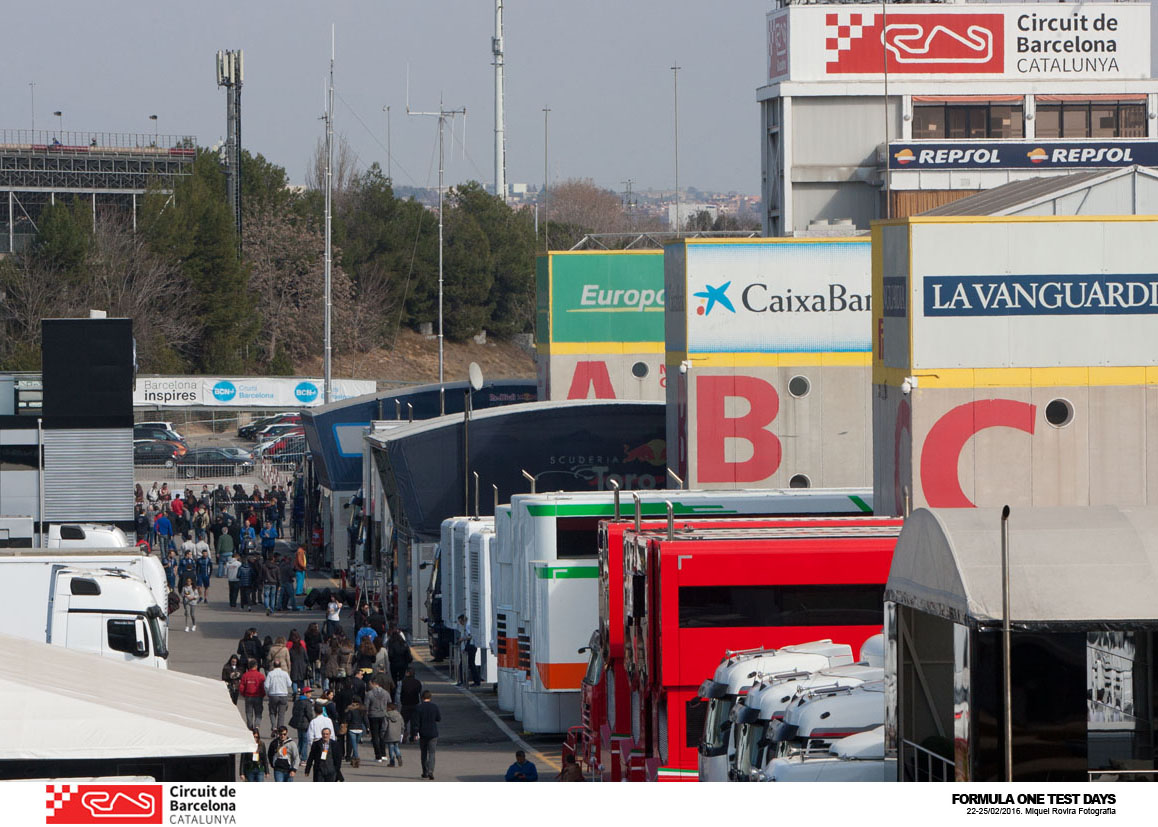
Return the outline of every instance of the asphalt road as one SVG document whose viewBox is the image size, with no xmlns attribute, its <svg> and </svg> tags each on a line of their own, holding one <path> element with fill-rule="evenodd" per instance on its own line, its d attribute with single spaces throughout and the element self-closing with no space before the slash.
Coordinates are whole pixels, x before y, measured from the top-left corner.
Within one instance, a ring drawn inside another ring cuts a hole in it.
<svg viewBox="0 0 1158 827">
<path fill-rule="evenodd" d="M 437 748 L 436 781 L 501 781 L 516 749 L 524 748 L 539 770 L 541 781 L 552 780 L 558 771 L 560 736 L 522 736 L 510 715 L 499 712 L 492 684 L 469 690 L 453 686 L 444 664 L 429 664 L 426 646 L 418 643 L 414 647 L 416 675 L 432 693 L 441 713 L 440 736 Z M 254 626 L 260 636 L 286 636 L 293 627 L 303 632 L 310 622 L 322 622 L 325 616 L 319 611 L 286 612 L 267 617 L 263 611 L 246 612 L 229 608 L 225 583 L 215 579 L 210 587 L 209 602 L 197 607 L 197 631 L 185 633 L 181 613 L 175 614 L 171 623 L 169 668 L 218 680 L 222 669 L 247 627 Z M 400 781 L 421 782 L 418 744 L 403 744 L 403 768 L 394 768 L 375 763 L 369 740 L 360 746 L 361 766 L 355 770 L 347 764 L 343 770 L 347 782 Z M 317 575 L 307 578 L 306 588 L 333 586 L 335 581 Z M 343 618 L 352 637 L 352 611 L 343 609 Z M 268 720 L 262 720 L 263 738 L 268 732 Z M 299 772 L 296 781 L 309 781 Z M 245 718 L 239 703 L 239 716 Z"/>
</svg>

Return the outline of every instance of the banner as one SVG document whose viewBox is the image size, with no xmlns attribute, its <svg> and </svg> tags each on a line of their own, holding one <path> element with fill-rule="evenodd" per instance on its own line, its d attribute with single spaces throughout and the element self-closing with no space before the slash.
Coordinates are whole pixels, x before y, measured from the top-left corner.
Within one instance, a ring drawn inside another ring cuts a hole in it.
<svg viewBox="0 0 1158 827">
<path fill-rule="evenodd" d="M 1055 141 L 1047 140 L 1025 141 L 962 141 L 945 142 L 893 142 L 889 144 L 889 166 L 890 170 L 1027 169 L 1089 169 L 1123 167 L 1136 165 L 1158 166 L 1158 141 L 1148 140 L 1124 141 Z"/>
<path fill-rule="evenodd" d="M 323 380 L 314 378 L 278 377 L 138 376 L 133 393 L 133 407 L 221 407 L 244 408 L 295 408 L 319 406 L 323 404 Z M 371 380 L 334 379 L 332 383 L 332 402 L 376 392 L 376 382 Z"/>
<path fill-rule="evenodd" d="M 886 15 L 880 6 L 842 4 L 786 7 L 768 15 L 769 82 L 833 80 L 878 80 L 883 77 L 887 53 L 889 75 L 900 79 L 935 78 L 967 80 L 1037 79 L 1150 78 L 1150 7 L 1148 3 L 1082 4 L 964 4 L 957 6 L 939 4 L 892 6 Z"/>
<path fill-rule="evenodd" d="M 664 261 L 662 251 L 619 251 L 611 252 L 552 253 L 550 257 L 550 341 L 565 343 L 607 342 L 662 342 L 664 338 Z"/>
</svg>

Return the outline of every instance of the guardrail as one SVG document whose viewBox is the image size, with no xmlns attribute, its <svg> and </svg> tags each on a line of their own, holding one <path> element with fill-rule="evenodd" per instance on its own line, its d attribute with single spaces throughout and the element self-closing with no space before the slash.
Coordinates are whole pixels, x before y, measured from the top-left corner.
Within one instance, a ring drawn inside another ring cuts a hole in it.
<svg viewBox="0 0 1158 827">
<path fill-rule="evenodd" d="M 954 763 L 937 753 L 933 752 L 910 741 L 902 739 L 899 743 L 898 754 L 898 762 L 901 768 L 900 781 L 933 782 L 953 782 L 956 777 Z"/>
</svg>

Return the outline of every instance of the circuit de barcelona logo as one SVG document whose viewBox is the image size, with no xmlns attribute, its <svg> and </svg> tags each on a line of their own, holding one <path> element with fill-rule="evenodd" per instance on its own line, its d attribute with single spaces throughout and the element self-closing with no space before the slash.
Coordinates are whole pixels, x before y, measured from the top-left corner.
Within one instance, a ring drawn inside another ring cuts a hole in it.
<svg viewBox="0 0 1158 827">
<path fill-rule="evenodd" d="M 718 287 L 706 284 L 704 290 L 693 294 L 693 296 L 703 299 L 695 311 L 699 315 L 704 316 L 709 315 L 717 304 L 734 314 L 735 309 L 731 301 L 725 293 L 733 282 L 729 281 Z"/>
<path fill-rule="evenodd" d="M 1098 315 L 1158 314 L 1158 273 L 1152 274 L 1109 274 L 990 276 L 926 276 L 923 280 L 924 315 L 928 317 L 948 316 Z"/>
</svg>

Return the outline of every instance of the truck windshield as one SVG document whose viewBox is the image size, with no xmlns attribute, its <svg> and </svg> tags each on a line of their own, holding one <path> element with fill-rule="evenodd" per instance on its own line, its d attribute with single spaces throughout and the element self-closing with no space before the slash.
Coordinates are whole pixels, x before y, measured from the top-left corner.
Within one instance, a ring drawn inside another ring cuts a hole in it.
<svg viewBox="0 0 1158 827">
<path fill-rule="evenodd" d="M 737 770 L 741 776 L 747 777 L 753 768 L 760 766 L 760 754 L 763 749 L 766 726 L 764 722 L 758 721 L 754 723 L 743 725 L 740 730 L 736 756 Z"/>
<path fill-rule="evenodd" d="M 718 749 L 725 746 L 730 724 L 729 716 L 736 699 L 735 695 L 727 696 L 709 700 L 702 741 L 703 746 L 708 749 Z"/>
</svg>

